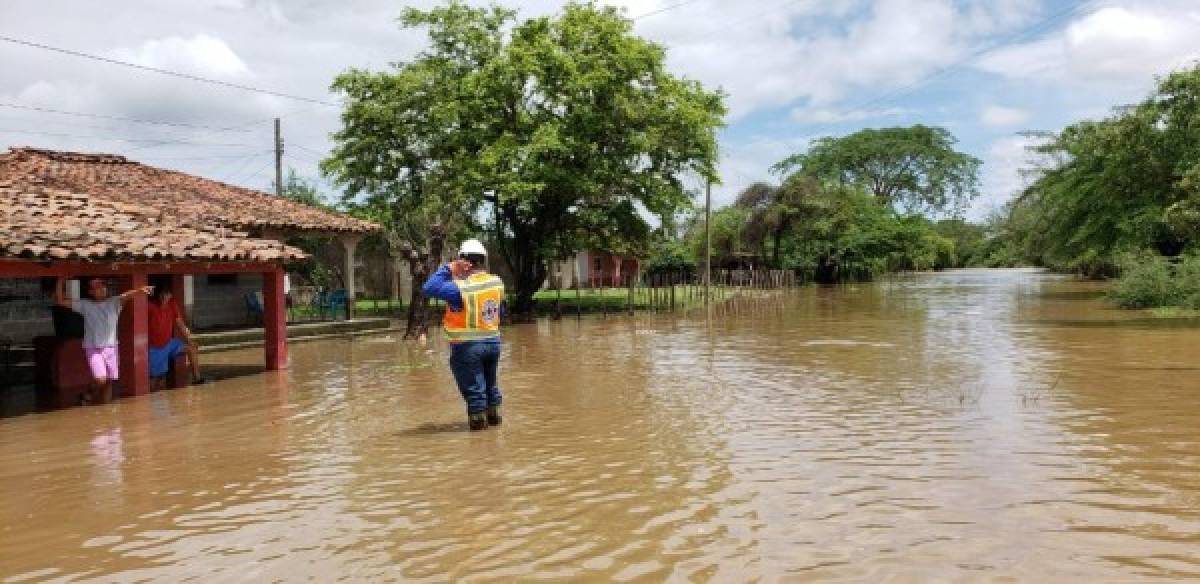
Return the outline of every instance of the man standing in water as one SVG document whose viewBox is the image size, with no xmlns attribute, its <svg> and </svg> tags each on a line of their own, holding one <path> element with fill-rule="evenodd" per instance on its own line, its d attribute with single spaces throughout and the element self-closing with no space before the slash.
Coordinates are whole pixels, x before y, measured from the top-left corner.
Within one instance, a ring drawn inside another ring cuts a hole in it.
<svg viewBox="0 0 1200 584">
<path fill-rule="evenodd" d="M 55 300 L 58 305 L 75 310 L 84 317 L 84 336 L 82 344 L 86 360 L 93 378 L 93 389 L 82 398 L 85 403 L 95 402 L 106 403 L 112 400 L 112 384 L 118 377 L 117 333 L 119 316 L 124 304 L 138 294 L 150 295 L 153 291 L 152 285 L 127 291 L 116 297 L 109 297 L 107 286 L 101 278 L 89 278 L 84 281 L 85 297 L 73 302 L 65 293 L 65 279 L 60 278 L 56 284 Z"/>
<path fill-rule="evenodd" d="M 487 254 L 483 245 L 479 240 L 471 239 L 462 243 L 457 259 L 439 268 L 425 283 L 422 289 L 425 296 L 446 301 L 446 309 L 443 324 L 451 348 L 449 364 L 467 408 L 469 428 L 473 431 L 482 430 L 501 423 L 500 407 L 502 398 L 497 382 L 497 371 L 500 354 L 500 340 L 499 327 L 501 304 L 504 298 L 504 285 L 500 278 L 486 271 Z"/>
</svg>

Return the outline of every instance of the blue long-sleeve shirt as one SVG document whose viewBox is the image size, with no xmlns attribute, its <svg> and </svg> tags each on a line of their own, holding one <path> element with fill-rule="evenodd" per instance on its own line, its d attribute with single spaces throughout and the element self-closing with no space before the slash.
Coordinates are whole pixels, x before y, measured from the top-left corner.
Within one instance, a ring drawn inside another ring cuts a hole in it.
<svg viewBox="0 0 1200 584">
<path fill-rule="evenodd" d="M 422 292 L 426 297 L 435 298 L 446 302 L 452 311 L 457 312 L 464 310 L 461 293 L 447 265 L 443 265 L 434 272 L 423 285 Z"/>
</svg>

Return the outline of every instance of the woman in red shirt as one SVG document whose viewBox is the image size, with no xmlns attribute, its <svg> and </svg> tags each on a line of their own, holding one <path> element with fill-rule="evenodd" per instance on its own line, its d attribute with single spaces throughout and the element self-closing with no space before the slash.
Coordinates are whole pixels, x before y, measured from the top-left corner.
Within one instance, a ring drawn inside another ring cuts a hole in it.
<svg viewBox="0 0 1200 584">
<path fill-rule="evenodd" d="M 170 363 L 179 355 L 186 353 L 191 369 L 194 384 L 207 382 L 200 375 L 197 347 L 183 317 L 183 313 L 174 299 L 169 285 L 163 283 L 156 286 L 148 304 L 148 327 L 149 361 L 150 376 L 155 383 L 160 385 L 166 381 L 162 378 L 168 373 Z"/>
</svg>

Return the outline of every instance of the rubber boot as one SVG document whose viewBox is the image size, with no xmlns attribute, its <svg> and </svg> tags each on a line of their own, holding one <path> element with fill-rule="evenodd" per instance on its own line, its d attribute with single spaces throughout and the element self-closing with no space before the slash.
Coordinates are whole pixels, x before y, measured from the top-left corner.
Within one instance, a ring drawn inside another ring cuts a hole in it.
<svg viewBox="0 0 1200 584">
<path fill-rule="evenodd" d="M 483 412 L 471 413 L 468 416 L 468 422 L 470 431 L 478 431 L 485 430 L 488 426 L 487 418 Z"/>
<path fill-rule="evenodd" d="M 486 413 L 486 418 L 489 425 L 494 426 L 499 426 L 502 422 L 502 418 L 499 406 L 492 406 L 487 408 Z"/>
</svg>

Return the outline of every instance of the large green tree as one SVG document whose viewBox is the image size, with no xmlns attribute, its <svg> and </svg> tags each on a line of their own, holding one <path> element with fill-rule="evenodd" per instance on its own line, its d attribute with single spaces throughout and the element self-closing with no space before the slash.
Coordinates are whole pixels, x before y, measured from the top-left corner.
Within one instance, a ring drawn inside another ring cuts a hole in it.
<svg viewBox="0 0 1200 584">
<path fill-rule="evenodd" d="M 456 1 L 431 10 L 405 10 L 401 23 L 428 31 L 430 46 L 410 61 L 398 63 L 385 73 L 352 70 L 340 75 L 333 85 L 347 98 L 342 130 L 335 135 L 336 148 L 324 168 L 354 196 L 362 193 L 386 199 L 396 214 L 416 209 L 454 209 L 471 222 L 483 217 L 514 276 L 517 313 L 531 311 L 533 295 L 545 279 L 548 261 L 586 243 L 597 235 L 650 234 L 634 222 L 641 211 L 661 216 L 687 206 L 690 200 L 678 177 L 691 172 L 715 181 L 716 133 L 724 113 L 721 95 L 667 72 L 663 47 L 632 35 L 632 23 L 613 8 L 571 2 L 557 16 L 518 20 L 515 12 L 498 7 L 475 8 Z"/>
<path fill-rule="evenodd" d="M 743 190 L 734 201 L 734 206 L 747 210 L 749 214 L 742 235 L 749 247 L 758 251 L 758 255 L 774 269 L 782 269 L 786 245 L 790 241 L 789 237 L 802 221 L 811 221 L 829 208 L 822 183 L 812 177 L 797 173 L 787 178 L 779 185 L 764 183 L 755 183 Z"/>
<path fill-rule="evenodd" d="M 1161 81 L 1155 93 L 1141 103 L 1119 109 L 1106 119 L 1074 123 L 1058 133 L 1045 135 L 1034 150 L 1043 156 L 1043 165 L 1032 171 L 1035 180 L 1008 209 L 1010 229 L 1018 248 L 1031 260 L 1055 268 L 1076 270 L 1087 275 L 1100 276 L 1115 273 L 1119 257 L 1128 252 L 1152 251 L 1163 256 L 1176 256 L 1195 246 L 1200 237 L 1200 67 L 1171 74 Z"/>
<path fill-rule="evenodd" d="M 911 127 L 865 129 L 843 137 L 824 137 L 817 140 L 804 152 L 793 155 L 777 163 L 772 169 L 783 174 L 794 172 L 867 190 L 883 204 L 911 212 L 957 215 L 978 193 L 980 160 L 955 149 L 956 139 L 944 128 L 916 125 Z"/>
</svg>

